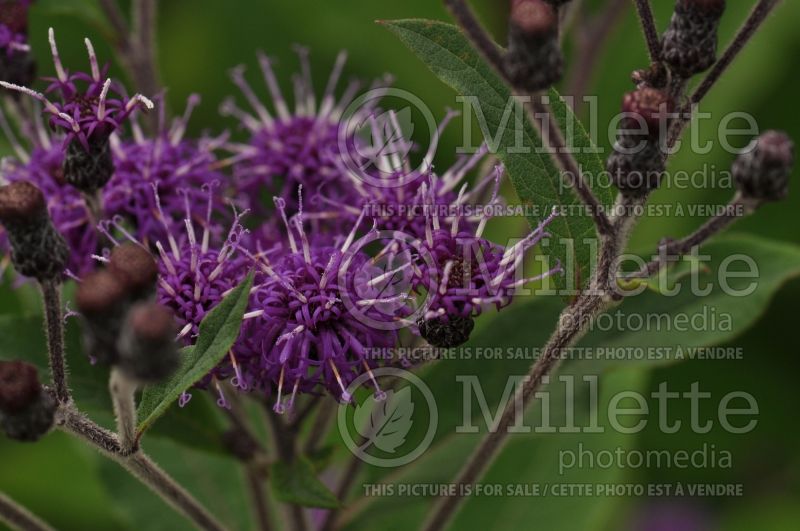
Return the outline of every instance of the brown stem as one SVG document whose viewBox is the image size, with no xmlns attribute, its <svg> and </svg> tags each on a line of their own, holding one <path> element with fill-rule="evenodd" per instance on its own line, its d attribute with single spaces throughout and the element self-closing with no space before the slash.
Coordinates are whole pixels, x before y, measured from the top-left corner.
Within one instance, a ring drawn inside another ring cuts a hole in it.
<svg viewBox="0 0 800 531">
<path fill-rule="evenodd" d="M 600 204 L 586 180 L 577 162 L 568 149 L 560 127 L 548 107 L 542 100 L 540 96 L 534 95 L 531 98 L 529 113 L 532 122 L 537 128 L 544 146 L 562 170 L 561 177 L 577 194 L 592 217 L 601 235 L 610 235 L 613 231 L 609 220 L 604 210 L 604 206 Z"/>
<path fill-rule="evenodd" d="M 157 9 L 156 0 L 134 0 L 132 6 L 133 35 L 132 40 L 136 43 L 135 50 L 135 74 L 140 91 L 147 95 L 154 95 L 161 89 L 159 84 L 155 42 Z"/>
<path fill-rule="evenodd" d="M 135 395 L 137 387 L 135 383 L 117 368 L 113 368 L 109 381 L 109 389 L 112 400 L 122 452 L 126 454 L 133 453 L 137 445 L 137 429 Z"/>
<path fill-rule="evenodd" d="M 720 214 L 710 219 L 692 234 L 683 239 L 670 241 L 660 247 L 656 258 L 647 264 L 639 271 L 626 278 L 649 278 L 657 273 L 670 262 L 674 261 L 690 253 L 696 248 L 724 230 L 732 224 L 755 211 L 759 205 L 758 201 L 743 198 L 740 194 L 736 195 Z"/>
<path fill-rule="evenodd" d="M 669 141 L 671 146 L 675 144 L 680 137 L 684 129 L 690 120 L 694 109 L 705 97 L 715 85 L 750 41 L 772 11 L 778 4 L 780 0 L 759 0 L 722 55 L 693 93 L 686 104 L 680 111 L 676 121 L 671 128 Z"/>
<path fill-rule="evenodd" d="M 264 477 L 256 467 L 251 465 L 245 469 L 249 493 L 250 491 L 251 503 L 258 525 L 259 531 L 272 531 L 272 524 L 269 515 L 266 498 L 266 494 L 263 487 Z"/>
<path fill-rule="evenodd" d="M 226 531 L 224 527 L 187 491 L 177 483 L 140 450 L 135 450 L 131 453 L 126 453 L 117 436 L 99 426 L 69 404 L 62 404 L 57 412 L 56 421 L 58 428 L 85 441 L 119 464 L 176 510 L 192 521 L 197 528 L 206 531 Z"/>
<path fill-rule="evenodd" d="M 52 376 L 55 396 L 59 403 L 64 404 L 71 402 L 71 394 L 68 386 L 64 342 L 64 327 L 63 314 L 61 306 L 61 282 L 57 280 L 49 280 L 40 283 L 42 293 L 45 317 L 45 324 L 51 374 Z"/>
<path fill-rule="evenodd" d="M 317 409 L 317 413 L 310 431 L 304 446 L 304 453 L 309 454 L 317 450 L 320 442 L 327 432 L 330 425 L 333 420 L 335 410 L 337 406 L 336 400 L 326 399 L 320 405 Z"/>
<path fill-rule="evenodd" d="M 628 242 L 630 230 L 636 220 L 634 215 L 636 203 L 646 200 L 621 200 L 620 209 L 614 209 L 622 213 L 614 220 L 612 235 L 603 238 L 598 265 L 589 286 L 574 302 L 562 312 L 556 330 L 544 347 L 541 355 L 533 365 L 523 383 L 512 400 L 507 403 L 499 421 L 480 443 L 459 473 L 455 482 L 459 485 L 473 485 L 481 478 L 502 448 L 509 434 L 508 429 L 516 420 L 517 411 L 524 411 L 530 406 L 546 375 L 550 374 L 559 364 L 563 352 L 581 339 L 597 316 L 611 306 L 616 284 L 617 257 Z M 445 528 L 457 512 L 464 499 L 462 495 L 438 498 L 423 530 L 428 531 L 437 531 Z"/>
<path fill-rule="evenodd" d="M 4 523 L 14 530 L 21 531 L 53 531 L 55 529 L 2 492 L 0 492 L 0 522 Z"/>
<path fill-rule="evenodd" d="M 500 73 L 504 73 L 504 65 L 502 51 L 485 30 L 465 0 L 444 0 L 445 4 L 470 39 L 476 47 L 485 57 L 492 66 Z"/>
<path fill-rule="evenodd" d="M 273 411 L 269 404 L 263 403 L 267 416 L 272 428 L 273 439 L 280 459 L 285 462 L 292 462 L 296 457 L 296 432 L 290 428 L 283 418 Z M 286 511 L 289 518 L 289 525 L 293 531 L 306 531 L 308 527 L 303 508 L 297 505 L 289 504 Z"/>
<path fill-rule="evenodd" d="M 636 5 L 637 11 L 648 48 L 651 62 L 659 62 L 661 57 L 661 42 L 649 0 L 634 0 Z"/>
<path fill-rule="evenodd" d="M 616 29 L 628 4 L 628 0 L 609 0 L 605 5 L 602 12 L 586 23 L 576 32 L 577 48 L 575 55 L 576 63 L 571 69 L 571 73 L 565 93 L 573 98 L 573 108 L 577 111 L 599 64 L 599 59 L 604 51 L 609 39 Z"/>
</svg>

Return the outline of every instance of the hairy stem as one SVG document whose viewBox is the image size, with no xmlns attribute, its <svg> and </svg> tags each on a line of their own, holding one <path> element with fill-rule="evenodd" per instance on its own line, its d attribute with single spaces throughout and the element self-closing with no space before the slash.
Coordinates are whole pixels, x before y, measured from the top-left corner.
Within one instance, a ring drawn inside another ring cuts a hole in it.
<svg viewBox="0 0 800 531">
<path fill-rule="evenodd" d="M 137 387 L 135 383 L 117 368 L 112 368 L 109 384 L 109 388 L 117 424 L 119 438 L 123 453 L 132 453 L 137 445 L 137 424 L 135 394 Z"/>
<path fill-rule="evenodd" d="M 297 435 L 295 430 L 291 429 L 283 419 L 276 413 L 272 409 L 266 402 L 264 405 L 272 430 L 273 438 L 278 455 L 281 460 L 285 462 L 292 462 L 296 457 L 296 441 Z M 289 504 L 286 509 L 290 527 L 292 531 L 306 531 L 308 527 L 303 508 L 297 505 Z"/>
<path fill-rule="evenodd" d="M 132 4 L 132 40 L 136 43 L 135 48 L 136 52 L 134 61 L 135 75 L 139 89 L 146 95 L 156 94 L 160 89 L 156 53 L 156 28 L 157 4 L 156 0 L 134 0 Z"/>
<path fill-rule="evenodd" d="M 637 10 L 647 45 L 651 62 L 659 62 L 661 57 L 661 42 L 649 0 L 634 0 Z"/>
<path fill-rule="evenodd" d="M 569 151 L 560 128 L 540 96 L 533 95 L 529 109 L 532 123 L 537 127 L 543 142 L 556 163 L 562 170 L 562 178 L 573 188 L 588 210 L 601 234 L 609 234 L 610 224 L 601 206 L 586 182 L 577 162 Z M 480 51 L 509 85 L 513 85 L 506 74 L 501 50 L 481 25 L 468 5 L 464 0 L 445 0 L 445 4 L 451 11 L 453 15 L 475 47 Z M 542 119 L 541 124 L 536 118 Z M 546 134 L 542 133 L 546 128 Z"/>
<path fill-rule="evenodd" d="M 716 216 L 711 218 L 692 234 L 683 239 L 669 241 L 660 247 L 656 258 L 647 264 L 638 272 L 632 274 L 627 278 L 648 278 L 656 274 L 665 266 L 690 253 L 696 248 L 724 230 L 737 221 L 755 212 L 759 205 L 759 201 L 744 198 L 738 193 L 726 206 L 724 211 Z"/>
<path fill-rule="evenodd" d="M 571 154 L 558 124 L 550 110 L 540 96 L 532 95 L 529 113 L 531 121 L 538 130 L 543 143 L 561 170 L 561 177 L 576 193 L 587 209 L 589 214 L 593 219 L 601 235 L 609 235 L 612 231 L 611 225 L 603 207 L 594 195 L 577 162 Z"/>
<path fill-rule="evenodd" d="M 703 80 L 693 92 L 686 105 L 682 108 L 676 121 L 670 129 L 669 146 L 674 145 L 680 137 L 684 129 L 690 120 L 694 109 L 705 97 L 715 85 L 750 41 L 772 11 L 778 4 L 780 0 L 759 0 L 748 17 L 738 31 L 734 38 Z"/>
<path fill-rule="evenodd" d="M 305 442 L 304 451 L 307 455 L 317 450 L 320 442 L 328 431 L 329 427 L 335 416 L 334 415 L 337 404 L 335 400 L 325 398 L 317 409 L 317 413 L 309 434 Z"/>
<path fill-rule="evenodd" d="M 192 521 L 197 528 L 206 531 L 226 531 L 224 527 L 189 493 L 140 450 L 135 450 L 131 453 L 126 453 L 117 436 L 101 427 L 70 405 L 61 405 L 56 416 L 56 425 L 62 430 L 86 442 L 119 464 L 176 510 Z"/>
<path fill-rule="evenodd" d="M 609 0 L 604 6 L 603 10 L 591 20 L 584 22 L 575 35 L 577 51 L 574 55 L 575 65 L 571 67 L 569 79 L 566 84 L 565 94 L 573 97 L 573 107 L 577 112 L 581 106 L 581 102 L 596 70 L 599 65 L 599 60 L 605 50 L 605 46 L 615 31 L 628 5 L 628 0 Z"/>
<path fill-rule="evenodd" d="M 4 523 L 14 530 L 21 531 L 53 531 L 55 529 L 2 492 L 0 492 L 0 522 Z"/>
<path fill-rule="evenodd" d="M 504 69 L 503 55 L 501 50 L 484 29 L 471 9 L 465 0 L 444 0 L 445 4 L 459 24 L 476 47 L 485 57 L 490 64 L 498 71 L 502 73 Z"/>
<path fill-rule="evenodd" d="M 631 208 L 621 208 L 622 215 L 613 221 L 612 234 L 603 238 L 601 252 L 597 268 L 588 287 L 573 304 L 565 309 L 560 316 L 556 330 L 544 347 L 540 356 L 532 366 L 523 383 L 512 400 L 507 403 L 498 422 L 480 443 L 461 470 L 455 481 L 458 485 L 471 485 L 476 483 L 488 469 L 506 442 L 509 434 L 508 429 L 516 420 L 517 411 L 524 411 L 529 408 L 542 384 L 543 378 L 555 370 L 559 364 L 564 351 L 579 341 L 585 334 L 596 317 L 613 305 L 618 256 L 627 243 L 630 230 L 636 219 L 632 214 L 636 210 Z M 463 496 L 441 497 L 436 503 L 423 529 L 429 531 L 444 529 L 457 512 L 464 500 Z M 631 206 L 622 202 L 621 207 Z"/>
<path fill-rule="evenodd" d="M 251 499 L 251 504 L 258 526 L 259 531 L 272 531 L 272 526 L 267 505 L 266 494 L 263 487 L 264 477 L 255 465 L 247 465 L 245 472 Z"/>
<path fill-rule="evenodd" d="M 49 356 L 49 362 L 53 383 L 55 395 L 59 403 L 64 404 L 71 402 L 71 395 L 67 380 L 67 373 L 64 343 L 64 328 L 63 313 L 61 305 L 61 282 L 56 280 L 41 282 L 41 288 L 44 306 L 46 334 Z"/>
</svg>

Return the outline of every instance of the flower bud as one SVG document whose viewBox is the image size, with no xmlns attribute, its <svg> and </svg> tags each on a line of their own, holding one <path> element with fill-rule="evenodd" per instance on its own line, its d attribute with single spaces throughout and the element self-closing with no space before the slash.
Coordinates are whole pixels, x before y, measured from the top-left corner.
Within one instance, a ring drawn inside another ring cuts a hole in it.
<svg viewBox="0 0 800 531">
<path fill-rule="evenodd" d="M 725 0 L 678 0 L 669 27 L 663 36 L 662 53 L 662 58 L 669 67 L 671 71 L 683 78 L 688 78 L 695 74 L 705 71 L 716 61 L 716 55 L 719 23 L 725 9 Z"/>
<path fill-rule="evenodd" d="M 449 315 L 435 317 L 430 319 L 420 319 L 417 324 L 419 328 L 420 336 L 424 338 L 430 345 L 439 348 L 451 348 L 459 346 L 467 342 L 474 327 L 474 320 L 470 317 L 466 317 Z"/>
<path fill-rule="evenodd" d="M 75 188 L 87 194 L 92 195 L 107 184 L 115 170 L 108 136 L 100 133 L 89 137 L 86 146 L 77 137 L 68 144 L 64 163 L 64 176 L 66 181 Z"/>
<path fill-rule="evenodd" d="M 169 377 L 178 367 L 180 359 L 176 338 L 177 330 L 173 313 L 165 307 L 155 303 L 140 303 L 133 307 L 127 315 L 118 344 L 118 351 L 120 355 L 120 368 L 130 377 L 143 382 L 159 382 Z"/>
<path fill-rule="evenodd" d="M 11 256 L 15 269 L 22 275 L 42 281 L 54 280 L 61 277 L 69 257 L 69 249 L 63 237 L 54 227 L 51 221 L 44 196 L 40 189 L 28 181 L 18 181 L 0 188 L 0 221 L 7 230 L 11 247 Z"/>
<path fill-rule="evenodd" d="M 34 81 L 36 73 L 36 65 L 27 43 L 28 27 L 28 11 L 31 0 L 3 0 L 0 4 L 0 79 L 14 84 L 27 86 Z M 17 97 L 19 93 L 13 92 L 13 96 Z"/>
<path fill-rule="evenodd" d="M 108 268 L 110 272 L 124 282 L 133 300 L 139 300 L 151 297 L 155 292 L 158 275 L 158 267 L 152 255 L 140 245 L 133 243 L 126 243 L 115 247 L 112 251 Z"/>
<path fill-rule="evenodd" d="M 560 79 L 563 73 L 563 57 L 558 40 L 558 14 L 556 9 L 544 0 L 514 0 L 512 4 L 509 29 L 509 42 L 508 51 L 505 57 L 505 66 L 506 72 L 515 87 L 530 92 L 537 92 L 548 88 Z"/>
<path fill-rule="evenodd" d="M 794 164 L 794 145 L 792 141 L 786 134 L 776 131 L 767 131 L 754 141 L 745 153 L 741 154 L 733 164 L 732 171 L 737 187 L 745 197 L 766 201 L 777 201 L 783 199 L 788 195 L 789 185 L 789 180 Z"/>
<path fill-rule="evenodd" d="M 96 360 L 105 364 L 114 364 L 119 360 L 116 346 L 125 312 L 128 304 L 128 293 L 125 283 L 119 277 L 108 270 L 98 270 L 85 277 L 78 286 L 76 294 L 76 306 L 83 316 L 85 325 L 84 332 L 86 347 L 89 355 Z"/>
<path fill-rule="evenodd" d="M 33 442 L 39 439 L 52 428 L 57 404 L 53 397 L 43 389 L 39 381 L 37 369 L 32 365 L 19 361 L 0 361 L 0 428 L 10 438 L 21 441 Z"/>
<path fill-rule="evenodd" d="M 623 194 L 634 196 L 645 195 L 658 187 L 665 169 L 665 158 L 661 149 L 660 140 L 669 127 L 668 115 L 673 109 L 673 102 L 664 91 L 647 87 L 631 92 L 624 97 L 622 110 L 624 114 L 621 120 L 614 149 L 607 162 L 607 168 L 612 181 Z"/>
</svg>

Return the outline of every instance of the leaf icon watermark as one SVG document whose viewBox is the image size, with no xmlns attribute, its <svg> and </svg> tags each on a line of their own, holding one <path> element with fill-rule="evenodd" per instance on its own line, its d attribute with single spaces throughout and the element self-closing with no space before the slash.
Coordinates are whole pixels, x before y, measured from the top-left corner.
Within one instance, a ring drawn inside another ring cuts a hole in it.
<svg viewBox="0 0 800 531">
<path fill-rule="evenodd" d="M 409 371 L 395 367 L 377 367 L 372 372 L 359 375 L 348 387 L 348 392 L 354 397 L 359 388 L 370 391 L 361 404 L 341 403 L 337 411 L 337 425 L 345 445 L 352 454 L 369 465 L 384 468 L 392 468 L 407 465 L 421 456 L 430 446 L 435 436 L 438 424 L 438 408 L 432 392 L 423 380 Z M 407 384 L 397 389 L 401 381 Z M 425 430 L 411 429 L 424 426 Z M 385 385 L 378 384 L 383 380 L 387 380 Z"/>
<path fill-rule="evenodd" d="M 405 387 L 397 392 L 388 389 L 383 400 L 377 400 L 373 394 L 355 409 L 354 416 L 354 421 L 356 428 L 365 441 L 359 448 L 359 452 L 364 453 L 371 445 L 384 452 L 394 454 L 400 446 L 404 444 L 413 424 L 414 403 L 411 396 L 411 387 Z"/>
</svg>

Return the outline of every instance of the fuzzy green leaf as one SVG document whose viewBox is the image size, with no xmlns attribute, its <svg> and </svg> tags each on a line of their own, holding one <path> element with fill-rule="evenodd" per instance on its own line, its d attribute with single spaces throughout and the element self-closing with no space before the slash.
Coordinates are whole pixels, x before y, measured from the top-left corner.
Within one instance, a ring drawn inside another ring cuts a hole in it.
<svg viewBox="0 0 800 531">
<path fill-rule="evenodd" d="M 505 166 L 522 204 L 528 206 L 528 220 L 533 228 L 556 207 L 564 207 L 562 216 L 558 217 L 548 229 L 554 236 L 546 252 L 566 266 L 574 279 L 563 276 L 554 280 L 560 289 L 571 289 L 586 281 L 593 256 L 590 240 L 597 238 L 593 221 L 581 208 L 574 208 L 581 203 L 573 192 L 562 184 L 560 173 L 549 154 L 542 152 L 542 142 L 530 121 L 524 120 L 522 146 L 530 153 L 520 152 L 514 114 L 508 115 L 512 93 L 494 70 L 480 57 L 459 29 L 452 25 L 436 21 L 408 19 L 384 22 L 440 79 L 463 96 L 479 103 L 482 116 L 478 115 L 478 120 L 485 137 L 498 141 L 496 154 Z M 568 146 L 574 149 L 574 155 L 586 175 L 596 184 L 594 191 L 602 204 L 609 205 L 613 198 L 598 151 L 580 122 L 554 89 L 549 93 L 552 112 L 564 131 Z"/>
<path fill-rule="evenodd" d="M 239 334 L 242 321 L 248 302 L 253 282 L 252 272 L 242 283 L 233 290 L 213 309 L 206 316 L 200 325 L 198 340 L 195 345 L 183 349 L 183 360 L 176 374 L 166 383 L 145 388 L 138 411 L 140 433 L 145 431 L 177 401 L 181 394 L 210 372 L 224 357 L 229 351 Z"/>
</svg>

